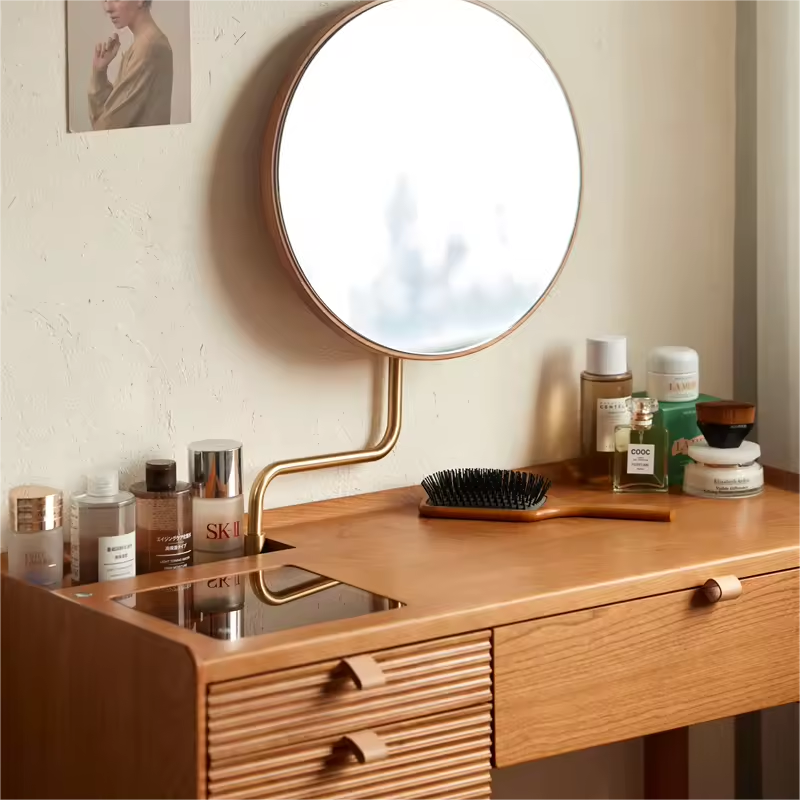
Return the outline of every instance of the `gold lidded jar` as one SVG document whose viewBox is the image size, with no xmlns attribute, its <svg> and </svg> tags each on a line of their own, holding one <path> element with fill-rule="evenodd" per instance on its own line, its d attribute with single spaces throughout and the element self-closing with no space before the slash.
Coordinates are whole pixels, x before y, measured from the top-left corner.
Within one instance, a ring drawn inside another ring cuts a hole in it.
<svg viewBox="0 0 800 800">
<path fill-rule="evenodd" d="M 11 526 L 8 542 L 9 573 L 22 580 L 49 588 L 60 587 L 63 574 L 63 495 L 61 491 L 51 487 L 36 485 L 23 485 L 9 490 L 9 511 Z"/>
</svg>

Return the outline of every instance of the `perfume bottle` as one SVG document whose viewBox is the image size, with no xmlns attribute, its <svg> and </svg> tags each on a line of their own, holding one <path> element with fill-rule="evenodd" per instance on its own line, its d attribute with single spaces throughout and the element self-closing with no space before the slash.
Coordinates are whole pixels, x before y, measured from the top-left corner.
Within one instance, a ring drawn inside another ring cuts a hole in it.
<svg viewBox="0 0 800 800">
<path fill-rule="evenodd" d="M 613 491 L 618 492 L 632 493 L 651 492 L 666 492 L 668 488 L 668 477 L 667 464 L 669 441 L 667 428 L 653 423 L 654 414 L 658 411 L 658 400 L 646 397 L 634 397 L 627 400 L 628 409 L 630 413 L 630 423 L 616 425 L 614 435 L 613 472 Z"/>
</svg>

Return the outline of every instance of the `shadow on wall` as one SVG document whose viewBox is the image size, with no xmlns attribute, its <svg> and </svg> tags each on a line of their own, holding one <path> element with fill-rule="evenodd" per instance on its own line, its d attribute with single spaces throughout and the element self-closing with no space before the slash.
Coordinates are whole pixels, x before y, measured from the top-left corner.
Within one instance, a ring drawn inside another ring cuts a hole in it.
<svg viewBox="0 0 800 800">
<path fill-rule="evenodd" d="M 572 348 L 565 343 L 548 348 L 543 358 L 538 380 L 538 388 L 534 414 L 535 420 L 532 428 L 535 437 L 533 443 L 534 463 L 545 463 L 573 458 L 580 450 L 579 432 L 579 394 Z"/>
<path fill-rule="evenodd" d="M 263 138 L 272 103 L 284 77 L 297 61 L 311 37 L 307 29 L 302 29 L 279 44 L 248 80 L 223 127 L 214 158 L 208 204 L 209 223 L 208 227 L 212 259 L 220 293 L 231 306 L 234 317 L 243 330 L 259 347 L 271 352 L 289 363 L 309 362 L 319 365 L 328 362 L 363 360 L 368 351 L 328 328 L 306 305 L 284 272 L 263 218 L 260 181 Z M 318 19 L 321 30 L 342 12 L 338 11 Z"/>
</svg>

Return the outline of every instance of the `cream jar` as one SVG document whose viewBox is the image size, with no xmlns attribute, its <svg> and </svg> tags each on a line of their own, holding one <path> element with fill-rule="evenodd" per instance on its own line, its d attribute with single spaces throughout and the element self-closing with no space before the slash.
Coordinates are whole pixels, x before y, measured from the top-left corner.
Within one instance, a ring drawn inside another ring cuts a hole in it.
<svg viewBox="0 0 800 800">
<path fill-rule="evenodd" d="M 683 491 L 687 494 L 700 497 L 723 499 L 736 499 L 756 496 L 762 492 L 764 484 L 763 469 L 757 461 L 761 454 L 760 446 L 755 442 L 744 441 L 738 448 L 710 448 L 705 442 L 689 445 L 688 454 L 693 462 L 686 465 L 684 473 Z"/>
<path fill-rule="evenodd" d="M 11 521 L 11 531 L 7 540 L 9 573 L 13 576 L 25 581 L 49 588 L 59 588 L 62 582 L 64 557 L 62 523 L 63 509 L 63 496 L 60 490 L 44 486 L 27 485 L 14 488 L 9 492 L 9 509 Z"/>
<path fill-rule="evenodd" d="M 648 396 L 663 402 L 683 402 L 695 400 L 699 397 L 699 358 L 697 352 L 691 348 L 676 346 L 661 346 L 649 351 L 647 362 L 646 392 Z"/>
</svg>

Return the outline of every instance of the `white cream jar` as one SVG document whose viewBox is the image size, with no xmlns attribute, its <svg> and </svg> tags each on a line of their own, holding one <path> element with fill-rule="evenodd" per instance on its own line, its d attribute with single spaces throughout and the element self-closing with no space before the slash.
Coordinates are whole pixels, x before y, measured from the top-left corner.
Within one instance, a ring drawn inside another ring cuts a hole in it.
<svg viewBox="0 0 800 800">
<path fill-rule="evenodd" d="M 646 391 L 648 396 L 663 402 L 683 402 L 695 400 L 699 397 L 699 358 L 697 352 L 691 348 L 676 346 L 661 346 L 650 351 L 647 361 Z"/>
<path fill-rule="evenodd" d="M 764 484 L 763 469 L 757 461 L 761 454 L 760 447 L 756 442 L 744 441 L 739 447 L 726 449 L 709 447 L 706 443 L 691 444 L 688 449 L 688 454 L 694 463 L 687 464 L 684 471 L 683 492 L 690 495 L 720 499 L 734 499 L 752 497 L 762 493 Z"/>
</svg>

